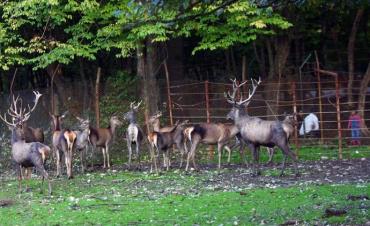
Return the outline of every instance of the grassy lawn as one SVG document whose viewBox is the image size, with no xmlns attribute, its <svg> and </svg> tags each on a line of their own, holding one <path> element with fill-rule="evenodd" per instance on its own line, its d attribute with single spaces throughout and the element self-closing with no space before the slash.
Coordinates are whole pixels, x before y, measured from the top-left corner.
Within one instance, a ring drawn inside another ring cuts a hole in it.
<svg viewBox="0 0 370 226">
<path fill-rule="evenodd" d="M 231 225 L 280 224 L 290 220 L 296 220 L 301 224 L 306 223 L 310 224 L 325 223 L 361 224 L 370 220 L 370 200 L 348 200 L 347 195 L 365 195 L 370 196 L 370 184 L 347 184 L 337 185 L 297 186 L 285 188 L 254 188 L 249 190 L 231 187 L 223 189 L 215 189 L 205 185 L 205 181 L 218 172 L 211 171 L 199 174 L 186 174 L 180 171 L 167 172 L 161 175 L 153 175 L 141 172 L 112 171 L 105 173 L 93 173 L 85 175 L 77 175 L 74 180 L 54 179 L 52 183 L 54 193 L 50 199 L 46 196 L 46 184 L 44 184 L 45 195 L 40 192 L 40 180 L 31 179 L 28 183 L 31 188 L 31 192 L 24 192 L 20 195 L 16 194 L 18 189 L 16 180 L 2 181 L 0 188 L 0 199 L 12 199 L 14 204 L 4 207 L 0 207 L 0 225 L 78 224 L 101 224 L 105 225 L 118 224 L 145 225 L 149 224 L 156 225 L 191 225 L 195 224 L 204 225 Z M 325 217 L 326 208 L 344 209 L 348 212 L 342 216 Z"/>
</svg>

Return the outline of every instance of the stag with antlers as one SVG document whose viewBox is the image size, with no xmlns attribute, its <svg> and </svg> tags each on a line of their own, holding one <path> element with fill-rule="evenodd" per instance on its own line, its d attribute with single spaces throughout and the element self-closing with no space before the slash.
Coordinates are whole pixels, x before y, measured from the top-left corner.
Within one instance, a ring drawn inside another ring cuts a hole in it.
<svg viewBox="0 0 370 226">
<path fill-rule="evenodd" d="M 299 174 L 297 166 L 297 156 L 291 151 L 289 147 L 287 134 L 284 130 L 284 124 L 280 121 L 269 121 L 254 117 L 248 115 L 246 109 L 255 93 L 258 86 L 261 82 L 260 78 L 258 81 L 251 79 L 252 87 L 252 91 L 249 90 L 248 98 L 243 99 L 242 94 L 238 102 L 236 96 L 237 91 L 248 81 L 238 84 L 236 79 L 232 81 L 233 91 L 231 95 L 230 92 L 225 93 L 228 103 L 232 104 L 232 109 L 227 115 L 227 119 L 232 119 L 240 132 L 241 138 L 245 141 L 252 152 L 254 160 L 254 175 L 260 174 L 258 166 L 258 154 L 260 146 L 272 147 L 277 146 L 282 150 L 284 157 L 281 175 L 284 173 L 287 156 L 289 156 L 293 161 L 296 175 Z"/>
<path fill-rule="evenodd" d="M 11 142 L 12 150 L 12 157 L 14 161 L 17 165 L 19 184 L 19 191 L 21 191 L 22 177 L 22 167 L 36 167 L 38 171 L 42 174 L 43 180 L 46 179 L 48 180 L 49 192 L 49 196 L 51 193 L 51 187 L 49 178 L 47 173 L 44 167 L 44 163 L 46 159 L 50 152 L 50 147 L 39 142 L 34 142 L 26 143 L 25 136 L 23 128 L 24 124 L 29 118 L 31 114 L 35 109 L 41 95 L 39 92 L 34 91 L 35 97 L 35 102 L 32 108 L 28 105 L 27 109 L 22 107 L 21 105 L 18 110 L 18 105 L 19 96 L 15 100 L 13 96 L 13 101 L 10 107 L 7 112 L 2 116 L 0 115 L 1 120 L 2 120 L 11 128 L 12 132 Z M 6 116 L 8 113 L 12 118 L 12 122 L 8 121 Z"/>
</svg>

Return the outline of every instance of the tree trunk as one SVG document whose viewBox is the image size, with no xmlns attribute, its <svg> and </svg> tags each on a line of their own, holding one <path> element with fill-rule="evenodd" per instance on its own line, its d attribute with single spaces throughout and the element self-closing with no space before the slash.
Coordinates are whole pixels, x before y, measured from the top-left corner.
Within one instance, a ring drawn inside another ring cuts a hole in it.
<svg viewBox="0 0 370 226">
<path fill-rule="evenodd" d="M 359 24 L 360 21 L 363 14 L 364 10 L 365 9 L 361 8 L 357 11 L 355 19 L 353 23 L 348 43 L 347 52 L 348 50 L 348 83 L 347 88 L 348 104 L 349 106 L 353 106 L 353 95 L 352 90 L 353 86 L 354 74 L 354 51 L 356 36 L 357 31 Z"/>
<path fill-rule="evenodd" d="M 141 94 L 145 104 L 145 117 L 148 118 L 152 114 L 158 110 L 159 95 L 157 82 L 155 75 L 156 68 L 155 70 L 156 55 L 157 51 L 156 50 L 156 46 L 152 44 L 150 40 L 138 44 L 137 51 L 137 73 L 141 81 L 142 92 Z"/>
<path fill-rule="evenodd" d="M 361 129 L 362 133 L 369 137 L 370 133 L 370 132 L 364 120 L 365 113 L 364 112 L 366 101 L 366 95 L 368 87 L 370 80 L 370 62 L 369 62 L 366 73 L 365 74 L 361 82 L 359 97 L 358 104 L 358 111 L 361 116 L 363 120 L 363 128 Z"/>
<path fill-rule="evenodd" d="M 63 78 L 63 72 L 61 66 L 57 66 L 59 65 L 55 63 L 48 66 L 46 71 L 50 78 L 52 82 L 54 83 L 50 85 L 56 88 L 54 92 L 58 97 L 58 98 L 64 106 L 64 107 L 70 111 L 72 115 L 78 115 L 81 107 L 81 105 L 78 99 L 76 94 L 74 93 L 76 92 L 71 85 L 66 83 Z M 51 112 L 54 114 L 59 114 L 59 112 Z M 53 89 L 53 87 L 50 88 Z"/>
</svg>

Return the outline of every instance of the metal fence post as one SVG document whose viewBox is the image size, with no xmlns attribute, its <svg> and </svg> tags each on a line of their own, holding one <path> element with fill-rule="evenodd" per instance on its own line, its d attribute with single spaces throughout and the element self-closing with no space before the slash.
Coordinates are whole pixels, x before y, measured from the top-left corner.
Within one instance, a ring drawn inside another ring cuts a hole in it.
<svg viewBox="0 0 370 226">
<path fill-rule="evenodd" d="M 320 144 L 323 144 L 324 139 L 323 128 L 323 121 L 322 104 L 321 90 L 321 86 L 320 69 L 319 61 L 318 58 L 317 53 L 315 50 L 316 66 L 317 70 L 315 70 L 316 76 L 317 76 L 318 88 L 318 92 L 319 108 L 320 126 Z"/>
</svg>

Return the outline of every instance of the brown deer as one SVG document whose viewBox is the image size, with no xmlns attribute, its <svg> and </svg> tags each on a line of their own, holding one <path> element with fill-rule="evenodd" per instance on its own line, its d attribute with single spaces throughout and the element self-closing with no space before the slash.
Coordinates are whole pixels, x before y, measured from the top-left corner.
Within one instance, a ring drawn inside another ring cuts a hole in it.
<svg viewBox="0 0 370 226">
<path fill-rule="evenodd" d="M 34 142 L 26 143 L 25 138 L 24 130 L 23 128 L 24 124 L 23 123 L 28 120 L 31 114 L 35 108 L 41 95 L 40 93 L 34 91 L 35 97 L 35 105 L 31 108 L 28 104 L 28 109 L 20 107 L 18 111 L 18 102 L 13 99 L 13 103 L 11 105 L 7 113 L 5 113 L 3 117 L 0 114 L 0 118 L 11 128 L 12 132 L 11 142 L 12 148 L 12 157 L 14 161 L 18 166 L 17 169 L 18 173 L 19 187 L 19 192 L 21 192 L 22 182 L 22 167 L 35 167 L 42 174 L 43 180 L 46 179 L 48 180 L 49 192 L 49 197 L 51 194 L 51 186 L 49 178 L 47 173 L 44 167 L 44 163 L 46 159 L 50 152 L 50 147 L 39 142 Z M 6 115 L 8 113 L 13 118 L 12 122 L 8 122 Z"/>
<path fill-rule="evenodd" d="M 83 119 L 79 117 L 76 117 L 80 124 L 79 126 L 79 130 L 74 130 L 77 136 L 76 141 L 76 146 L 77 152 L 78 150 L 80 154 L 81 168 L 82 173 L 84 173 L 85 167 L 86 169 L 85 154 L 87 153 L 88 149 L 89 142 L 90 128 L 90 120 L 88 119 Z"/>
<path fill-rule="evenodd" d="M 158 111 L 155 115 L 151 116 L 148 122 L 153 128 L 153 130 L 154 131 L 148 134 L 148 140 L 151 146 L 155 148 L 155 144 L 156 140 L 154 138 L 156 137 L 154 133 L 153 132 L 168 132 L 173 131 L 178 122 L 177 122 L 175 126 L 173 126 L 161 127 L 159 118 L 162 116 L 162 112 Z M 179 149 L 181 155 L 180 158 L 180 169 L 182 166 L 185 153 L 187 153 L 187 147 L 185 141 L 185 137 L 183 133 L 182 135 L 178 135 L 176 142 L 175 141 L 177 149 Z"/>
<path fill-rule="evenodd" d="M 148 139 L 150 142 L 153 149 L 154 147 L 157 151 L 158 155 L 162 152 L 164 160 L 164 166 L 168 170 L 169 170 L 170 164 L 170 154 L 169 150 L 172 145 L 176 145 L 182 154 L 183 153 L 187 152 L 186 149 L 184 139 L 184 125 L 188 123 L 187 119 L 181 123 L 177 123 L 171 131 L 165 132 L 154 131 L 152 132 L 148 135 Z"/>
<path fill-rule="evenodd" d="M 242 95 L 239 101 L 236 100 L 236 94 L 239 88 L 244 85 L 247 81 L 244 82 L 239 85 L 236 80 L 232 80 L 233 91 L 231 95 L 230 92 L 224 93 L 228 103 L 232 104 L 232 109 L 227 115 L 227 119 L 233 120 L 237 128 L 240 132 L 240 135 L 242 139 L 248 146 L 252 152 L 254 161 L 254 175 L 259 175 L 260 173 L 258 163 L 258 154 L 260 146 L 272 147 L 277 146 L 282 150 L 284 157 L 281 175 L 283 175 L 287 156 L 293 159 L 294 166 L 296 175 L 299 175 L 297 164 L 297 156 L 289 149 L 288 137 L 284 129 L 284 124 L 280 121 L 269 121 L 254 117 L 248 115 L 246 109 L 256 91 L 257 87 L 261 82 L 260 78 L 258 81 L 252 79 L 252 91 L 249 90 L 248 98 L 243 99 Z"/>
<path fill-rule="evenodd" d="M 195 151 L 199 143 L 210 145 L 218 145 L 218 168 L 221 168 L 221 152 L 224 147 L 229 153 L 229 160 L 230 156 L 231 150 L 226 144 L 240 132 L 235 125 L 229 125 L 221 123 L 200 123 L 202 124 L 197 124 L 193 126 L 186 128 L 184 132 L 186 136 L 186 138 L 190 141 L 191 147 L 187 157 L 186 171 L 188 170 L 189 164 L 190 159 L 192 159 L 194 169 L 197 169 L 195 162 Z"/>
<path fill-rule="evenodd" d="M 132 145 L 136 144 L 135 145 L 136 156 L 140 164 L 140 148 L 142 143 L 144 139 L 144 134 L 136 119 L 137 111 L 141 104 L 141 101 L 135 105 L 135 102 L 131 102 L 130 105 L 130 110 L 124 114 L 124 120 L 128 120 L 129 124 L 126 131 L 126 137 L 128 152 L 128 164 L 129 168 L 131 166 L 132 154 Z"/>
<path fill-rule="evenodd" d="M 61 126 L 62 119 L 64 119 L 68 111 L 60 115 L 54 115 L 49 113 L 52 119 L 53 127 L 53 134 L 52 139 L 53 147 L 53 151 L 55 154 L 56 158 L 57 172 L 57 176 L 60 176 L 61 170 L 61 155 L 63 154 L 65 158 L 65 164 L 67 169 L 67 173 L 68 179 L 73 179 L 72 164 L 73 154 L 76 148 L 76 144 L 75 146 L 77 136 L 75 132 L 74 132 L 69 129 L 62 129 Z"/>
<path fill-rule="evenodd" d="M 90 125 L 90 130 L 89 139 L 95 150 L 97 146 L 102 148 L 103 158 L 103 168 L 107 168 L 106 167 L 110 168 L 110 164 L 109 147 L 112 143 L 116 127 L 122 125 L 122 123 L 118 118 L 117 116 L 112 116 L 109 122 L 109 126 L 106 128 L 95 128 L 91 126 Z"/>
<path fill-rule="evenodd" d="M 296 115 L 296 113 L 293 113 L 293 115 L 289 115 L 284 114 L 285 116 L 284 120 L 282 121 L 284 130 L 287 135 L 288 143 L 293 134 L 295 129 L 295 127 L 297 124 L 297 120 L 295 119 Z M 267 147 L 268 155 L 269 155 L 269 159 L 267 163 L 267 165 L 271 164 L 273 159 L 274 151 L 275 153 L 275 148 L 271 148 Z"/>
</svg>

